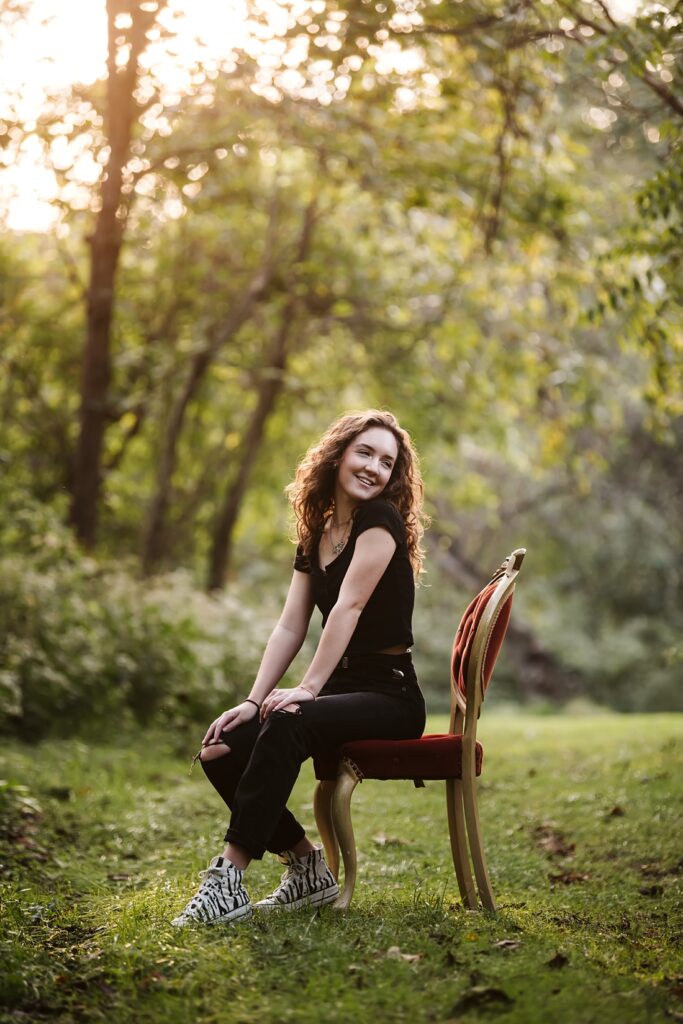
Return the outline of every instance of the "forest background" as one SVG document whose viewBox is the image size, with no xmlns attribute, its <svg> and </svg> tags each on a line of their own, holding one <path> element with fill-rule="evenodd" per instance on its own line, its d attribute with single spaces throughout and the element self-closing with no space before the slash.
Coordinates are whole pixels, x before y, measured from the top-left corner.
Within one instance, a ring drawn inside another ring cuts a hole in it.
<svg viewBox="0 0 683 1024">
<path fill-rule="evenodd" d="M 256 0 L 189 51 L 182 2 L 107 0 L 101 24 L 107 62 L 92 82 L 47 90 L 34 113 L 10 90 L 2 100 L 0 185 L 6 206 L 0 265 L 0 730 L 31 740 L 151 721 L 160 714 L 175 727 L 208 719 L 246 689 L 286 589 L 293 551 L 284 490 L 298 458 L 336 415 L 350 408 L 390 407 L 412 434 L 422 457 L 429 513 L 427 576 L 418 593 L 415 658 L 433 712 L 445 709 L 451 636 L 466 601 L 513 547 L 528 547 L 510 638 L 492 690 L 493 701 L 625 710 L 682 710 L 683 344 L 681 309 L 681 6 L 656 3 L 620 9 L 600 0 L 463 0 L 449 4 L 416 0 Z M 51 216 L 39 232 L 12 223 L 11 172 L 31 164 L 49 172 Z M 35 4 L 0 2 L 3 55 L 9 54 Z"/>
</svg>

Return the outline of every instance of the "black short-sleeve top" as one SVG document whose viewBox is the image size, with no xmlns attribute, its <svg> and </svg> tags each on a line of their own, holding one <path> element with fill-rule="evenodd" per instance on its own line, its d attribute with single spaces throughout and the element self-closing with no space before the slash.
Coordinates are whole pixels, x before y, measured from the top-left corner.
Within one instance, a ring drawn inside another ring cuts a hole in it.
<svg viewBox="0 0 683 1024">
<path fill-rule="evenodd" d="M 414 578 L 408 552 L 405 526 L 401 516 L 392 503 L 380 497 L 363 503 L 356 508 L 348 540 L 342 552 L 323 569 L 320 565 L 317 546 L 312 557 L 305 556 L 301 544 L 297 547 L 294 569 L 311 574 L 315 603 L 322 613 L 323 629 L 339 595 L 341 586 L 352 559 L 357 538 L 366 530 L 377 527 L 386 529 L 396 541 L 396 549 L 386 569 L 360 615 L 356 628 L 346 649 L 347 655 L 369 653 L 404 644 L 410 647 L 413 643 L 412 620 L 415 591 Z"/>
</svg>

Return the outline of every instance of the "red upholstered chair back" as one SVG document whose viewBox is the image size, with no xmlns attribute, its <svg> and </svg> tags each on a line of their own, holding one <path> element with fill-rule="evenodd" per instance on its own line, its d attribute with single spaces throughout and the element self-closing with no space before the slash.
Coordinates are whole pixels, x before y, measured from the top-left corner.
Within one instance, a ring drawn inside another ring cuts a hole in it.
<svg viewBox="0 0 683 1024">
<path fill-rule="evenodd" d="M 515 579 L 525 553 L 524 549 L 518 549 L 509 556 L 486 585 L 469 604 L 456 631 L 451 658 L 451 732 L 460 732 L 469 703 L 471 712 L 477 717 L 508 627 L 511 611 Z"/>
</svg>

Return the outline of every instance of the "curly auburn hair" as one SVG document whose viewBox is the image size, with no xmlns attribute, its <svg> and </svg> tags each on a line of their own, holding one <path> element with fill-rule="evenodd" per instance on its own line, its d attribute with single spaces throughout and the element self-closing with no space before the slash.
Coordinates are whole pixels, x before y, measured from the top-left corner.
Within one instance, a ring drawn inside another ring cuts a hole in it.
<svg viewBox="0 0 683 1024">
<path fill-rule="evenodd" d="M 381 496 L 391 502 L 402 517 L 406 529 L 408 552 L 414 574 L 417 578 L 423 570 L 424 552 L 420 544 L 428 519 L 423 508 L 423 485 L 419 464 L 419 458 L 408 433 L 399 424 L 395 416 L 389 411 L 371 410 L 347 413 L 330 426 L 318 443 L 309 448 L 297 467 L 294 481 L 285 488 L 296 518 L 296 533 L 305 553 L 309 556 L 313 553 L 322 535 L 326 520 L 332 513 L 334 506 L 334 492 L 338 463 L 351 442 L 360 434 L 373 426 L 388 429 L 397 441 L 398 453 L 390 479 Z"/>
</svg>

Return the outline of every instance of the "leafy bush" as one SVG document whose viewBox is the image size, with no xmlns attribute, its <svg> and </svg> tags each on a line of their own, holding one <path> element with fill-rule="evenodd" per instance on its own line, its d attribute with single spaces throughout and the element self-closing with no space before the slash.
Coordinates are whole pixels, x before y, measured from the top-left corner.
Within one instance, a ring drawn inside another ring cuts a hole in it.
<svg viewBox="0 0 683 1024">
<path fill-rule="evenodd" d="M 231 596 L 214 598 L 197 591 L 186 574 L 176 573 L 147 584 L 81 554 L 60 522 L 43 509 L 27 507 L 13 522 L 11 539 L 3 530 L 4 546 L 24 552 L 7 554 L 0 563 L 0 730 L 29 740 L 92 730 L 111 734 L 132 720 L 142 724 L 161 719 L 174 729 L 190 722 L 207 722 L 247 688 L 269 627 Z"/>
</svg>

